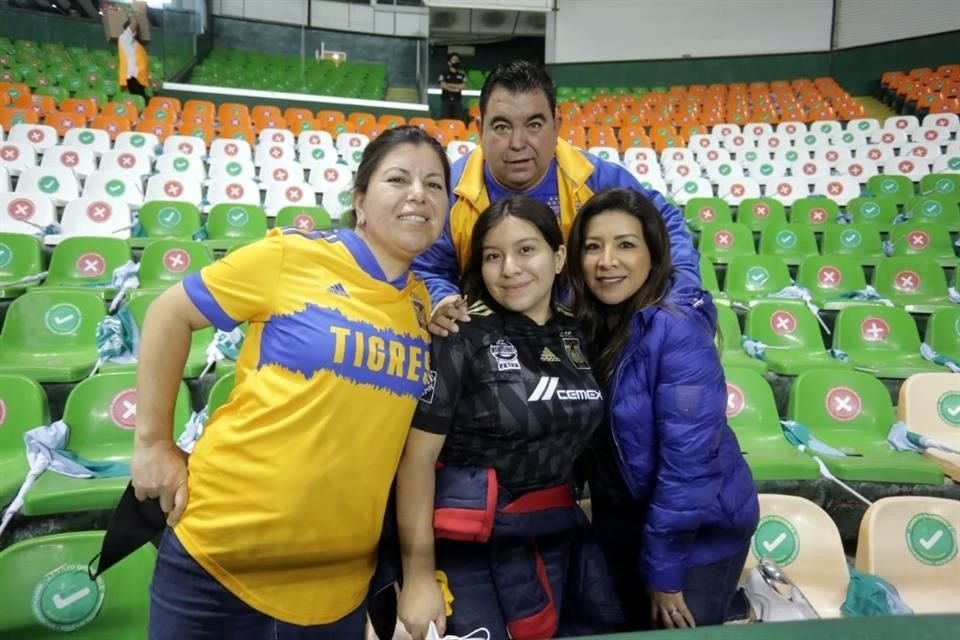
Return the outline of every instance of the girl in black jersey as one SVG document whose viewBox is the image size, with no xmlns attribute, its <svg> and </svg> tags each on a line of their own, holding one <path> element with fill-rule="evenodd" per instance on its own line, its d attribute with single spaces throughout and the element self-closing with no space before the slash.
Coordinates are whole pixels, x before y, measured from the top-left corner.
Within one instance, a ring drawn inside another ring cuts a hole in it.
<svg viewBox="0 0 960 640">
<path fill-rule="evenodd" d="M 435 338 L 431 348 L 431 378 L 417 409 L 398 472 L 397 497 L 404 579 L 399 602 L 399 617 L 415 640 L 423 638 L 431 621 L 441 634 L 465 635 L 483 626 L 493 639 L 528 639 L 604 632 L 620 615 L 601 557 L 587 537 L 588 522 L 571 496 L 572 467 L 603 417 L 603 398 L 585 358 L 587 347 L 572 316 L 555 303 L 566 255 L 557 218 L 545 204 L 518 195 L 497 202 L 479 216 L 472 236 L 471 255 L 462 283 L 470 306 L 470 321 L 446 338 Z"/>
</svg>

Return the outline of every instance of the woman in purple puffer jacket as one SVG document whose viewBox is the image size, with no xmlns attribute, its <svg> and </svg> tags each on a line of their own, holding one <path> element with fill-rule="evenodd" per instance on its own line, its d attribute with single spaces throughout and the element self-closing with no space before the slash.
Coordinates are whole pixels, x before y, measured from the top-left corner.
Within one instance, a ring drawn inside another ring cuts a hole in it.
<svg viewBox="0 0 960 640">
<path fill-rule="evenodd" d="M 658 210 L 641 194 L 624 188 L 599 192 L 582 207 L 569 236 L 569 268 L 578 316 L 591 338 L 593 369 L 605 389 L 607 419 L 584 466 L 591 491 L 594 525 L 617 576 L 625 611 L 633 611 L 633 626 L 691 627 L 722 623 L 732 615 L 740 575 L 759 516 L 757 496 L 751 474 L 725 416 L 727 397 L 723 372 L 713 340 L 716 312 L 709 294 L 701 291 L 675 291 L 669 299 L 671 268 L 669 238 Z"/>
</svg>

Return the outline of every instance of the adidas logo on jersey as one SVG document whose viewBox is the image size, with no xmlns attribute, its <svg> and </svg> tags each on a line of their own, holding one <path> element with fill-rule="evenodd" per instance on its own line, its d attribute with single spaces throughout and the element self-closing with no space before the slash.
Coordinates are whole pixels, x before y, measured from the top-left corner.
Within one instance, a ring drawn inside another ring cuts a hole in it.
<svg viewBox="0 0 960 640">
<path fill-rule="evenodd" d="M 560 362 L 560 360 L 549 348 L 545 347 L 544 348 L 541 353 L 540 358 L 541 362 Z"/>
<path fill-rule="evenodd" d="M 331 294 L 341 296 L 347 298 L 351 298 L 341 283 L 336 283 L 327 288 L 327 292 Z"/>
<path fill-rule="evenodd" d="M 595 389 L 558 389 L 559 377 L 541 376 L 537 385 L 528 398 L 529 402 L 544 401 L 548 401 L 555 398 L 559 400 L 597 400 L 602 399 L 602 395 L 600 391 Z"/>
</svg>

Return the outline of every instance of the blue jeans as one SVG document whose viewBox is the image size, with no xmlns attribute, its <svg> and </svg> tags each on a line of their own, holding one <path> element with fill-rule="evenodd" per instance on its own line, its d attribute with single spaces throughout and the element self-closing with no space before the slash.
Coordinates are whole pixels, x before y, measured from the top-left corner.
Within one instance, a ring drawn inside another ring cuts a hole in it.
<svg viewBox="0 0 960 640">
<path fill-rule="evenodd" d="M 301 626 L 279 621 L 252 608 L 228 590 L 196 562 L 184 548 L 170 528 L 163 534 L 150 593 L 149 639 L 155 640 L 363 640 L 367 610 L 365 604 L 343 618 L 333 623 L 313 626 Z"/>
<path fill-rule="evenodd" d="M 749 550 L 746 546 L 742 551 L 708 565 L 691 567 L 687 570 L 683 592 L 684 600 L 698 627 L 723 624 L 727 620 L 743 618 L 747 615 L 746 602 L 742 597 L 738 597 L 738 583 Z"/>
<path fill-rule="evenodd" d="M 649 617 L 650 600 L 645 583 L 639 572 L 638 559 L 640 550 L 638 541 L 642 539 L 643 527 L 641 519 L 634 513 L 624 513 L 594 504 L 593 523 L 598 540 L 603 548 L 628 619 L 624 630 L 646 630 L 651 628 L 652 622 Z M 739 578 L 749 550 L 748 544 L 743 550 L 713 563 L 687 568 L 683 592 L 684 600 L 698 627 L 722 624 L 726 621 L 746 617 L 748 604 L 738 590 Z"/>
</svg>

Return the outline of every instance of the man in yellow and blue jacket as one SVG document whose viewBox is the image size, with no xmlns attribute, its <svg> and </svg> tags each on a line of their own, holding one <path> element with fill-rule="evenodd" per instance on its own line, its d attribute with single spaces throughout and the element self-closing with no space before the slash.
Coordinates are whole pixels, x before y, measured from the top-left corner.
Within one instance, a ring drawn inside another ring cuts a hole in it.
<svg viewBox="0 0 960 640">
<path fill-rule="evenodd" d="M 682 289 L 700 290 L 698 254 L 685 228 L 682 213 L 659 193 L 645 188 L 622 166 L 598 158 L 572 146 L 557 136 L 555 87 L 552 80 L 543 68 L 529 62 L 516 61 L 499 67 L 489 75 L 481 91 L 480 104 L 480 145 L 451 167 L 451 209 L 446 227 L 435 244 L 414 261 L 413 269 L 425 281 L 434 305 L 434 314 L 430 329 L 442 335 L 466 318 L 466 304 L 460 299 L 459 284 L 461 271 L 468 262 L 471 233 L 477 218 L 491 203 L 509 195 L 522 194 L 544 202 L 556 211 L 565 239 L 578 209 L 595 193 L 613 187 L 630 188 L 641 192 L 655 204 L 663 216 L 670 236 L 672 260 L 676 269 L 673 294 Z"/>
</svg>

